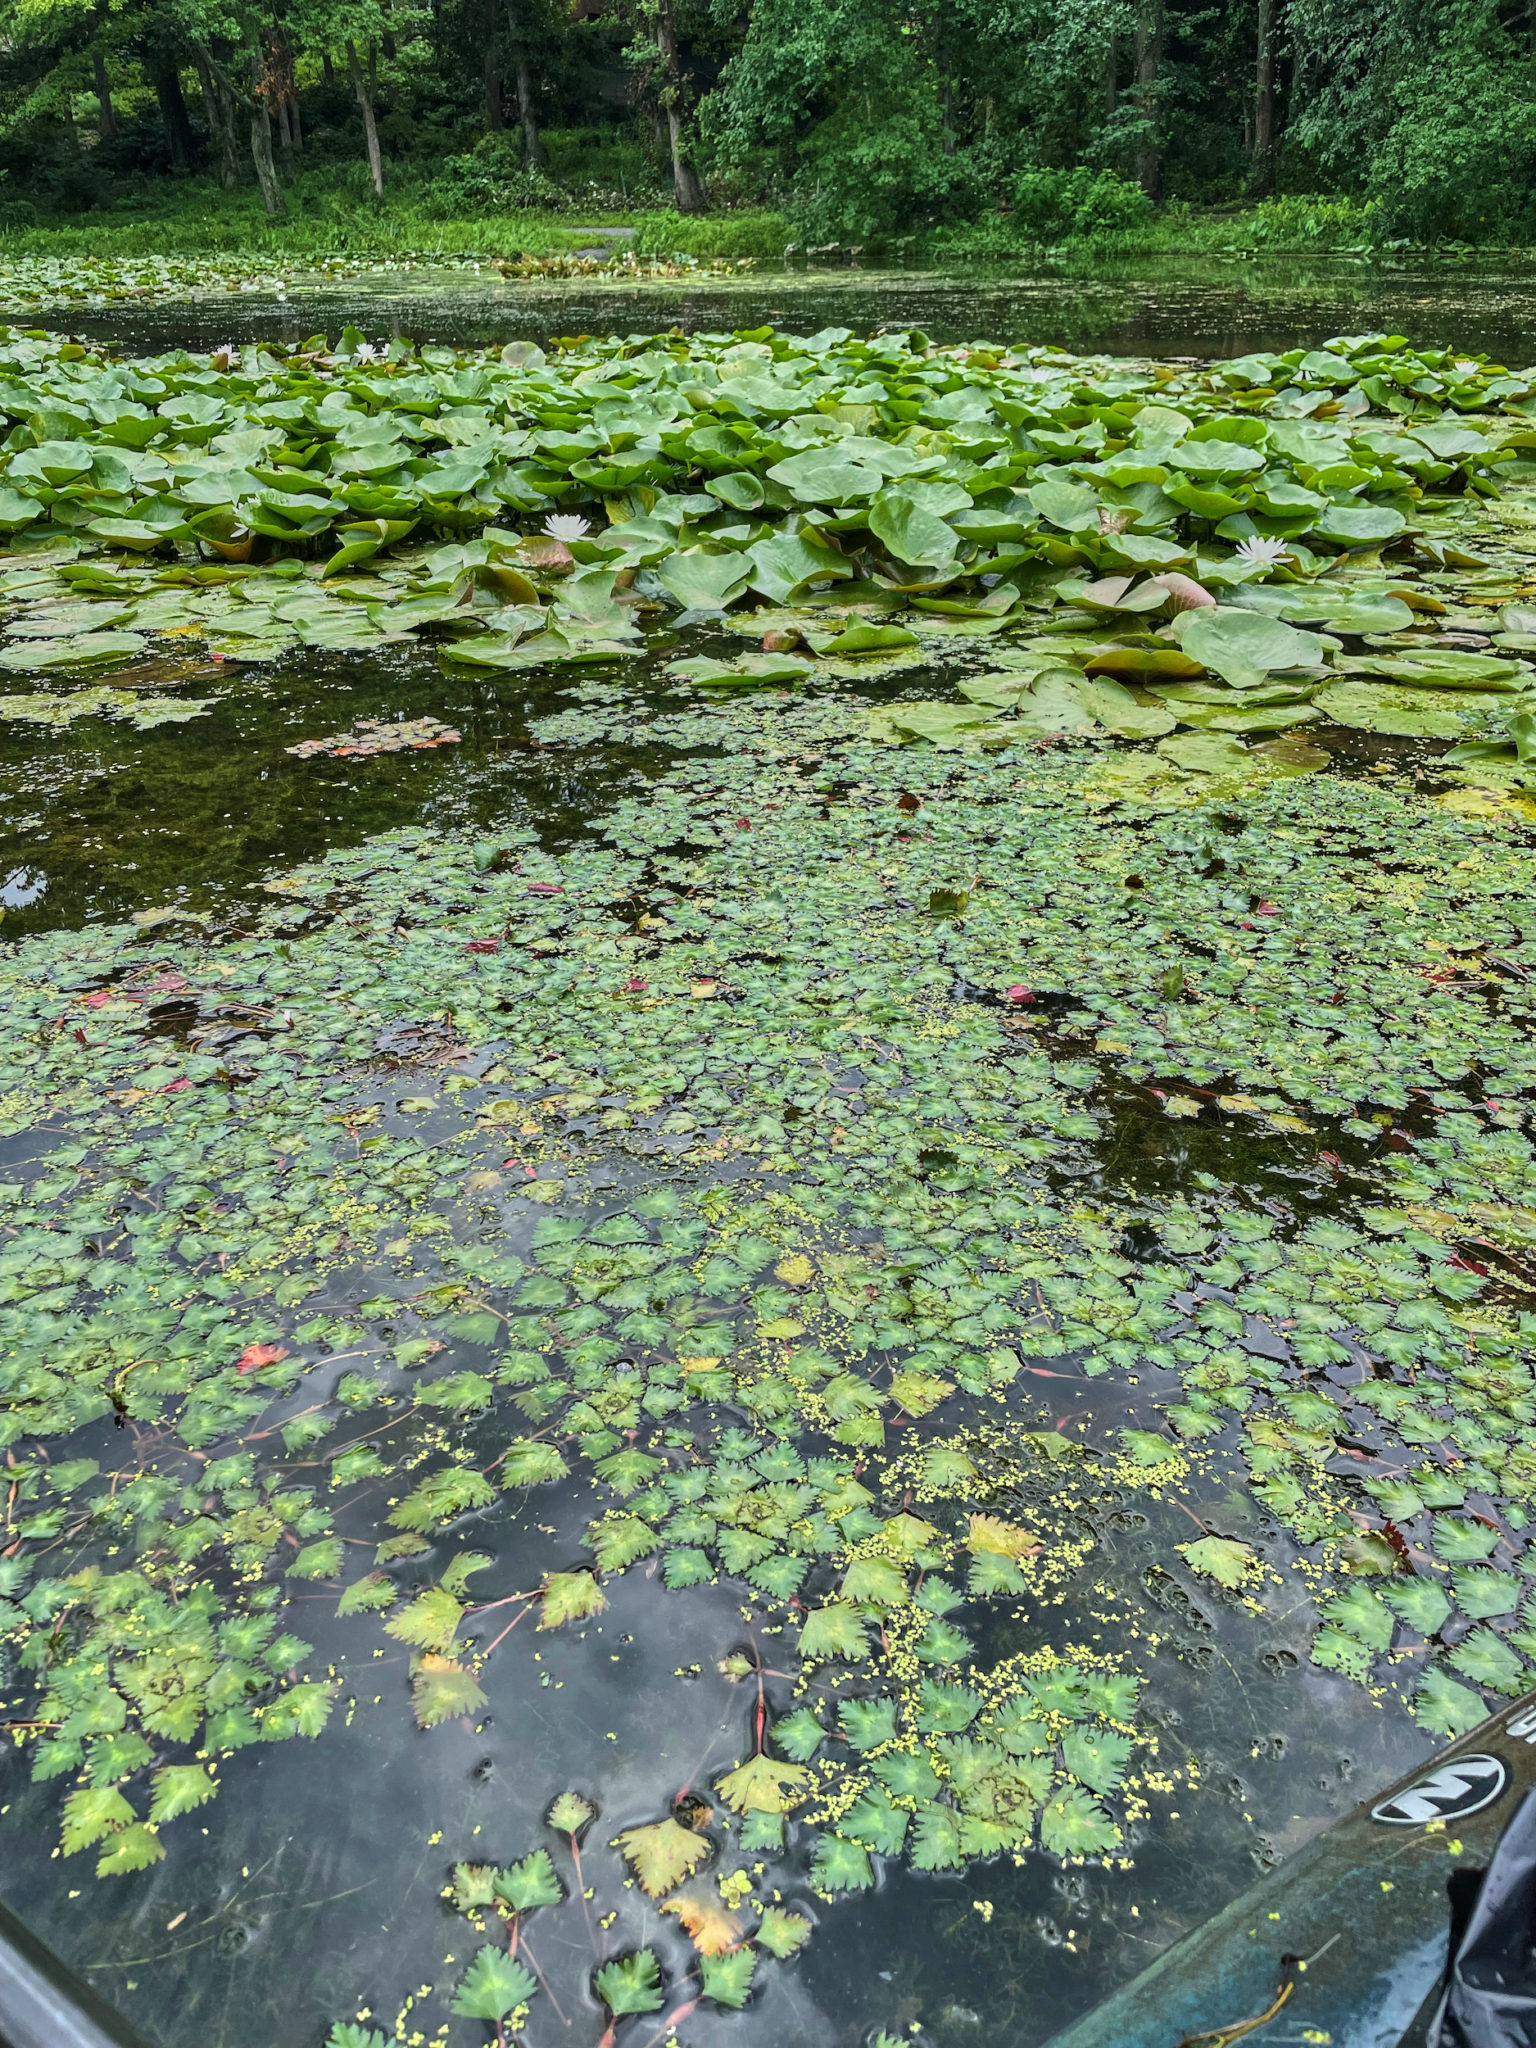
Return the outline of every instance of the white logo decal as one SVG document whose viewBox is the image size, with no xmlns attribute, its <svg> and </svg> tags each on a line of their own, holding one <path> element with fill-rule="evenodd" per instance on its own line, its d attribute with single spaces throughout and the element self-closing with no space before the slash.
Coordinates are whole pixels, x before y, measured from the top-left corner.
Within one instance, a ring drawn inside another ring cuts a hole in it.
<svg viewBox="0 0 1536 2048">
<path fill-rule="evenodd" d="M 1508 1768 L 1500 1758 L 1483 1753 L 1456 1759 L 1425 1774 L 1408 1787 L 1372 1808 L 1372 1818 L 1383 1823 L 1420 1826 L 1431 1821 L 1465 1817 L 1490 1805 L 1502 1794 L 1508 1781 Z"/>
<path fill-rule="evenodd" d="M 1506 1732 L 1525 1741 L 1529 1745 L 1536 1745 L 1536 1707 L 1517 1714 L 1507 1725 Z"/>
</svg>

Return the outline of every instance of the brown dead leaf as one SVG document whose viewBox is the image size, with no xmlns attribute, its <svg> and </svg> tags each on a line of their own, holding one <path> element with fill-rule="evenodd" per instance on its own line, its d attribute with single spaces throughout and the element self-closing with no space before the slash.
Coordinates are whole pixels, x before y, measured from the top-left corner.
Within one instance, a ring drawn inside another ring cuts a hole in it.
<svg viewBox="0 0 1536 2048">
<path fill-rule="evenodd" d="M 707 1885 L 689 1886 L 665 1902 L 661 1908 L 662 1913 L 676 1914 L 700 1955 L 722 1955 L 739 1945 L 743 1931 L 742 1919 L 726 1907 L 717 1893 Z"/>
</svg>

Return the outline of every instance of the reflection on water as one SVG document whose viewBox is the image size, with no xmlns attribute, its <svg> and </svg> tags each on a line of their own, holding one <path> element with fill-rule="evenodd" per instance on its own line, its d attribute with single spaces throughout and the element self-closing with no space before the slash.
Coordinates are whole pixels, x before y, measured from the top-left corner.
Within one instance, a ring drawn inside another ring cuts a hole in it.
<svg viewBox="0 0 1536 2048">
<path fill-rule="evenodd" d="M 1340 332 L 1399 331 L 1417 343 L 1448 343 L 1522 366 L 1536 355 L 1536 269 L 1513 258 L 1401 262 L 1337 255 L 1238 256 L 1138 257 L 1094 265 L 970 266 L 948 271 L 847 271 L 629 282 L 504 280 L 491 272 L 383 272 L 340 289 L 332 282 L 279 299 L 271 293 L 211 294 L 188 303 L 39 312 L 38 321 L 136 348 L 211 347 L 237 337 L 297 341 L 322 328 L 333 335 L 351 321 L 370 334 L 470 345 L 591 332 L 732 330 L 764 323 L 803 333 L 830 324 L 920 326 L 937 341 L 988 339 L 1112 353 L 1212 357 L 1319 344 Z"/>
</svg>

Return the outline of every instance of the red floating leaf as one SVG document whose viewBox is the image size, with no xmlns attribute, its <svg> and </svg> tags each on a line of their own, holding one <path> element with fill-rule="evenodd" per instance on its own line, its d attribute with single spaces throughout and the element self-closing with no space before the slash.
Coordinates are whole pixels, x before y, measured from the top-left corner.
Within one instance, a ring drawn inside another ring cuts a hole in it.
<svg viewBox="0 0 1536 2048">
<path fill-rule="evenodd" d="M 242 1375 L 251 1373 L 264 1367 L 278 1362 L 289 1355 L 286 1348 L 278 1344 L 254 1342 L 246 1346 L 237 1362 L 236 1371 Z"/>
</svg>

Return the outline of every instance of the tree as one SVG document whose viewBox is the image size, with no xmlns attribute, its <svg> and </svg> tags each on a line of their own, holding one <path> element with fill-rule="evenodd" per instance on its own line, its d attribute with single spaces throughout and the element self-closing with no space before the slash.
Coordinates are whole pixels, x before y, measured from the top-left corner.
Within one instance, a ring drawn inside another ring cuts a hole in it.
<svg viewBox="0 0 1536 2048">
<path fill-rule="evenodd" d="M 384 166 L 376 113 L 377 50 L 387 34 L 413 29 L 423 18 L 415 9 L 403 8 L 388 13 L 380 0 L 291 0 L 287 18 L 296 41 L 311 49 L 328 50 L 340 46 L 346 56 L 349 79 L 362 117 L 366 158 L 374 194 L 381 199 L 384 191 Z M 359 44 L 367 50 L 366 63 L 359 53 Z"/>
<path fill-rule="evenodd" d="M 679 50 L 677 0 L 635 0 L 635 40 L 624 56 L 636 72 L 637 97 L 657 107 L 664 121 L 671 166 L 675 203 L 680 214 L 693 215 L 706 211 L 704 187 L 693 158 L 688 129 L 691 97 Z"/>
<path fill-rule="evenodd" d="M 524 160 L 528 166 L 541 165 L 547 161 L 547 152 L 539 129 L 532 88 L 529 50 L 524 13 L 517 0 L 506 0 L 506 13 L 513 51 L 519 125 L 522 133 Z"/>
<path fill-rule="evenodd" d="M 1274 189 L 1276 49 L 1280 0 L 1258 0 L 1252 158 L 1247 188 L 1254 195 L 1267 194 Z"/>
<path fill-rule="evenodd" d="M 1135 27 L 1135 77 L 1137 106 L 1141 130 L 1135 157 L 1135 179 L 1150 199 L 1160 197 L 1162 173 L 1159 131 L 1158 86 L 1165 28 L 1162 0 L 1140 0 Z"/>
</svg>

